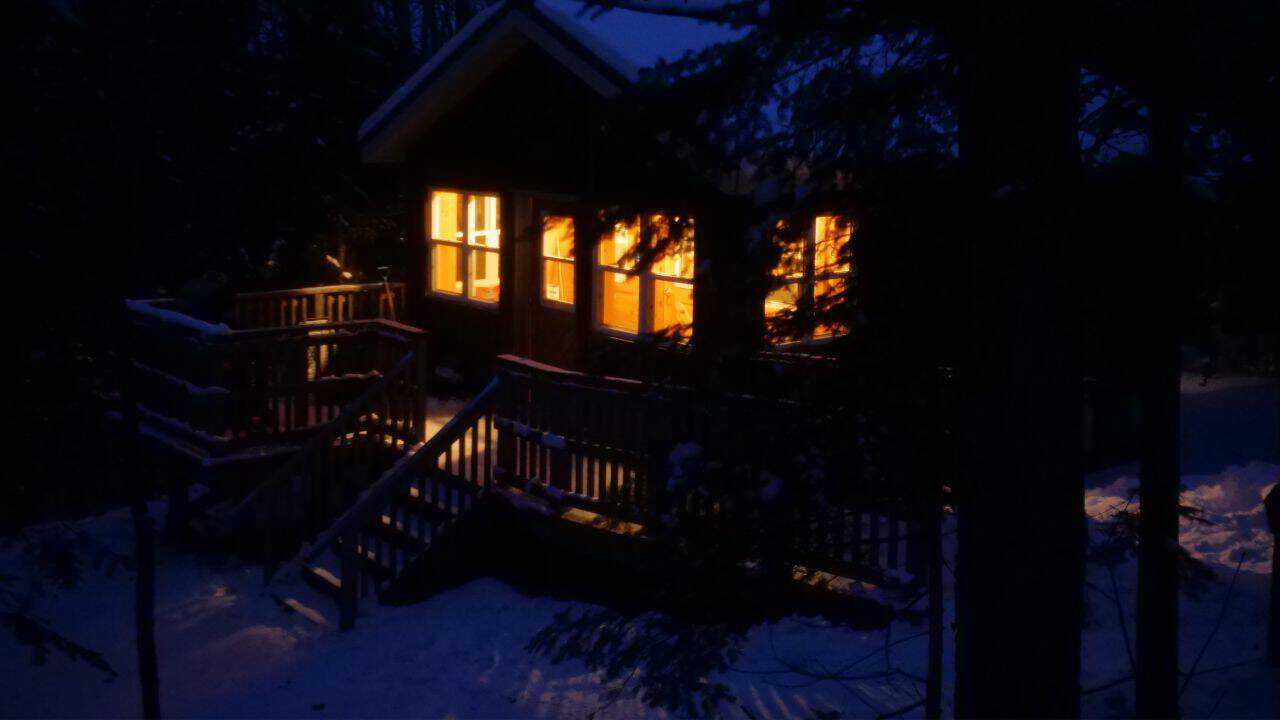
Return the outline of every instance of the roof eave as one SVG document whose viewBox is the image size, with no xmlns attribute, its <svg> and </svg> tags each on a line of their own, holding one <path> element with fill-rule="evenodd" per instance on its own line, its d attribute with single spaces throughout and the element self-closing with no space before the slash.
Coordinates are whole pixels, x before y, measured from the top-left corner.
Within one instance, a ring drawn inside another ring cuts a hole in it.
<svg viewBox="0 0 1280 720">
<path fill-rule="evenodd" d="M 459 102 L 480 82 L 520 48 L 529 43 L 536 44 L 605 98 L 616 97 L 635 81 L 635 69 L 616 66 L 589 47 L 582 39 L 553 19 L 528 3 L 504 3 L 475 18 L 421 68 L 362 124 L 358 137 L 362 161 L 372 163 L 397 162 L 403 160 L 405 150 L 412 139 Z"/>
</svg>

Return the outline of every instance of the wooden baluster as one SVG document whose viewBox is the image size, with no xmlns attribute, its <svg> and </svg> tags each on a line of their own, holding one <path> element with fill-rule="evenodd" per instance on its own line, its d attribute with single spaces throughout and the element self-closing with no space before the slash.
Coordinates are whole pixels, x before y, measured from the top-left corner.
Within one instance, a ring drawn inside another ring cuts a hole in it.
<svg viewBox="0 0 1280 720">
<path fill-rule="evenodd" d="M 480 485 L 479 465 L 480 461 L 479 448 L 479 426 L 473 423 L 469 429 L 469 433 L 471 438 L 470 471 L 468 478 L 473 485 Z"/>
<path fill-rule="evenodd" d="M 416 442 L 424 442 L 427 438 L 427 427 L 429 406 L 428 391 L 429 375 L 426 340 L 425 336 L 419 336 L 415 342 L 414 380 L 415 384 L 412 435 Z"/>
<path fill-rule="evenodd" d="M 492 432 L 494 417 L 492 409 L 484 414 L 483 418 L 484 436 L 484 471 L 483 480 L 481 484 L 481 488 L 488 488 L 492 484 L 493 478 L 492 465 L 493 455 Z"/>
<path fill-rule="evenodd" d="M 515 473 L 516 449 L 514 445 L 513 434 L 509 426 L 505 424 L 497 429 L 497 442 L 495 462 L 497 469 L 509 475 Z M 494 412 L 494 416 L 509 421 L 513 418 L 513 409 L 515 392 L 513 376 L 506 375 L 500 379 L 501 385 L 497 402 Z"/>
<path fill-rule="evenodd" d="M 599 472 L 598 453 L 598 426 L 599 408 L 595 397 L 580 390 L 575 390 L 583 400 L 583 420 L 582 427 L 584 439 L 594 450 L 585 458 L 586 471 L 588 486 L 588 495 L 597 500 L 602 499 L 603 491 Z"/>
</svg>

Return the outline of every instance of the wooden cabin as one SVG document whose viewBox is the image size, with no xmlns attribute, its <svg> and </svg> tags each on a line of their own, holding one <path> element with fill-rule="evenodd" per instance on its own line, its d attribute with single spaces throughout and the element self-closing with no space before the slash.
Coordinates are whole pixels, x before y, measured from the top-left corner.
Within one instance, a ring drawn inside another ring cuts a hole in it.
<svg viewBox="0 0 1280 720">
<path fill-rule="evenodd" d="M 864 582 L 914 591 L 927 576 L 933 598 L 940 592 L 940 503 L 946 472 L 947 402 L 938 391 L 937 412 L 917 413 L 906 432 L 883 433 L 893 414 L 852 406 L 861 396 L 831 392 L 832 381 L 850 375 L 822 356 L 852 325 L 838 316 L 773 332 L 772 324 L 847 291 L 856 270 L 869 275 L 850 219 L 817 211 L 782 228 L 781 252 L 761 253 L 751 243 L 751 201 L 742 184 L 656 163 L 659 139 L 625 121 L 644 59 L 609 48 L 607 16 L 580 16 L 575 0 L 506 0 L 479 13 L 364 122 L 358 134 L 363 159 L 397 175 L 411 204 L 407 256 L 391 282 L 236 295 L 230 313 L 211 318 L 187 300 L 143 300 L 130 302 L 132 374 L 121 413 L 164 461 L 172 528 L 200 523 L 241 535 L 240 546 L 256 546 L 270 579 L 282 562 L 340 603 L 344 627 L 354 622 L 360 597 L 405 602 L 530 541 L 512 530 L 538 528 L 534 563 L 591 549 L 657 577 L 672 565 L 656 538 L 681 523 L 707 534 L 734 527 L 767 528 L 776 577 L 855 587 Z M 450 405 L 439 400 L 446 366 L 472 380 L 468 400 Z M 611 38 L 646 51 L 682 34 Z M 685 473 L 721 476 L 723 494 L 714 498 Z M 759 557 L 743 557 L 745 576 L 763 567 Z M 719 357 L 748 358 L 727 374 Z M 700 39 L 735 31 L 701 28 Z M 912 443 L 941 443 L 931 453 Z"/>
<path fill-rule="evenodd" d="M 748 229 L 742 219 L 749 199 L 742 191 L 726 191 L 723 179 L 652 164 L 657 139 L 617 119 L 628 111 L 644 57 L 629 58 L 609 44 L 626 36 L 569 0 L 498 2 L 475 17 L 361 125 L 359 136 L 363 159 L 397 173 L 414 210 L 405 236 L 411 239 L 407 266 L 399 269 L 407 288 L 409 322 L 431 330 L 434 361 L 478 377 L 488 376 L 491 358 L 505 352 L 570 369 L 630 376 L 691 377 L 692 359 L 724 347 L 767 349 L 765 319 L 794 311 L 802 299 L 843 292 L 853 271 L 848 259 L 851 223 L 832 215 L 809 218 L 776 268 L 760 267 L 746 262 Z M 798 332 L 787 344 L 792 351 L 820 343 L 843 332 L 839 326 L 814 326 Z M 730 37 L 733 30 L 701 26 L 652 37 Z M 669 245 L 659 256 L 644 257 L 643 248 Z M 741 282 L 743 272 L 760 274 L 757 283 Z M 656 20 L 696 26 L 686 18 Z M 665 352 L 648 352 L 660 337 Z"/>
</svg>

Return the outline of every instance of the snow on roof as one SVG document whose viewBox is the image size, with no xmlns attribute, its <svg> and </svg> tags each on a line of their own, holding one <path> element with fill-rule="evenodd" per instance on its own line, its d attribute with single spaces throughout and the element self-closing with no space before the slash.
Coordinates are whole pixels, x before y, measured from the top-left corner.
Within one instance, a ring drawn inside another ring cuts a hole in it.
<svg viewBox="0 0 1280 720">
<path fill-rule="evenodd" d="M 486 34 L 517 34 L 544 46 L 566 46 L 569 53 L 579 55 L 593 67 L 561 58 L 573 70 L 604 94 L 613 95 L 622 89 L 616 85 L 636 82 L 642 68 L 651 67 L 661 61 L 672 61 L 713 44 L 740 38 L 746 31 L 693 19 L 628 10 L 591 8 L 581 0 L 533 0 L 528 5 L 499 1 L 479 12 L 382 103 L 359 127 L 359 140 L 369 147 L 395 124 L 396 116 L 407 111 L 438 114 L 439 108 L 424 108 L 422 94 L 442 75 L 447 75 L 447 64 L 486 42 Z M 395 155 L 395 150 L 368 151 L 366 159 L 385 159 Z M 504 38 L 493 38 L 491 45 L 506 47 Z M 486 47 L 479 55 L 496 55 L 494 47 Z M 546 31 L 547 27 L 564 35 L 561 39 Z"/>
</svg>

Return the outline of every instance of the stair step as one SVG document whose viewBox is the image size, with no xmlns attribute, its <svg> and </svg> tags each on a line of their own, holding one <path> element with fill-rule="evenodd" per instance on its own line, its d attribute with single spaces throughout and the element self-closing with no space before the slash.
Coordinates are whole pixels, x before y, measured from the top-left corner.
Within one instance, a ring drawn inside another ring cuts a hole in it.
<svg viewBox="0 0 1280 720">
<path fill-rule="evenodd" d="M 387 567 L 377 560 L 370 553 L 365 551 L 363 547 L 357 547 L 357 558 L 361 563 L 362 569 L 377 580 L 381 582 L 389 580 L 393 578 L 394 574 L 393 570 Z"/>
<path fill-rule="evenodd" d="M 391 517 L 384 514 L 376 524 L 371 528 L 371 532 L 379 539 L 396 548 L 414 555 L 425 550 L 430 543 L 430 538 L 422 538 L 416 537 L 402 524 L 397 522 Z M 433 523 L 435 527 L 439 526 Z"/>
<path fill-rule="evenodd" d="M 295 598 L 280 598 L 273 595 L 273 598 L 287 611 L 298 615 L 319 626 L 327 626 L 328 622 L 322 613 L 306 605 Z"/>
<path fill-rule="evenodd" d="M 336 600 L 340 599 L 342 588 L 341 579 L 326 568 L 316 565 L 303 567 L 302 575 L 305 582 L 310 586 Z"/>
<path fill-rule="evenodd" d="M 356 559 L 360 564 L 363 571 L 379 581 L 385 581 L 391 579 L 394 575 L 394 571 L 377 560 L 371 551 L 357 544 L 356 551 Z M 332 553 L 341 558 L 344 549 L 342 540 L 337 540 L 332 547 Z"/>
<path fill-rule="evenodd" d="M 410 488 L 408 492 L 397 497 L 395 503 L 407 512 L 423 518 L 434 526 L 453 517 L 457 513 L 450 509 L 442 508 L 435 504 L 429 496 L 425 497 L 415 488 Z"/>
</svg>

